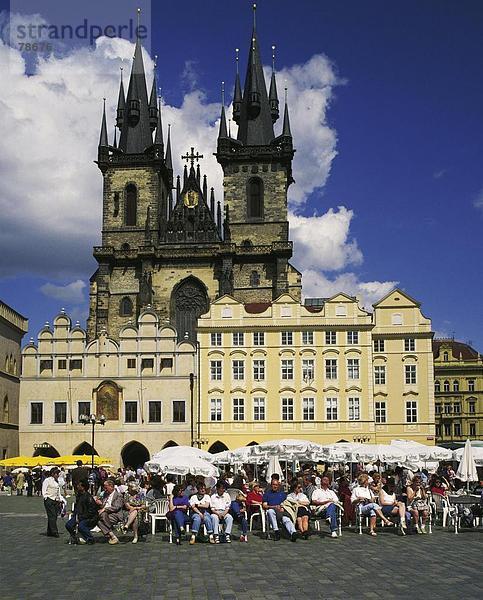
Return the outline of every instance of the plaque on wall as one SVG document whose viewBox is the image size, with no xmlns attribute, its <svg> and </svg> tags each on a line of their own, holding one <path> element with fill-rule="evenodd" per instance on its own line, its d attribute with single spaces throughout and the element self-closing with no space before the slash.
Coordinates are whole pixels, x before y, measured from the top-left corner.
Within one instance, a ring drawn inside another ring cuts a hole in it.
<svg viewBox="0 0 483 600">
<path fill-rule="evenodd" d="M 108 421 L 114 421 L 119 420 L 119 412 L 120 390 L 114 382 L 104 382 L 98 387 L 96 395 L 96 415 L 99 416 L 104 415 Z"/>
</svg>

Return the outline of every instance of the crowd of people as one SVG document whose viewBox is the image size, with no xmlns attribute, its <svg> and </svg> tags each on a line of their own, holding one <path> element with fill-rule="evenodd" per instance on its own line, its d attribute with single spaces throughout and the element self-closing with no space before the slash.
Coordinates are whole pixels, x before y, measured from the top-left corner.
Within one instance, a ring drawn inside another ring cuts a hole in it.
<svg viewBox="0 0 483 600">
<path fill-rule="evenodd" d="M 227 470 L 218 481 L 188 475 L 182 483 L 171 476 L 149 475 L 143 468 L 133 469 L 127 467 L 114 472 L 101 468 L 90 469 L 79 460 L 74 470 L 54 468 L 49 471 L 42 470 L 4 474 L 0 481 L 0 488 L 11 494 L 43 495 L 47 519 L 47 536 L 59 537 L 57 522 L 59 516 L 66 517 L 66 527 L 72 544 L 94 544 L 94 532 L 100 532 L 111 545 L 119 543 L 119 533 L 132 532 L 132 543 L 136 543 L 149 531 L 149 514 L 156 510 L 154 500 L 167 499 L 167 515 L 176 545 L 188 538 L 190 546 L 201 540 L 214 544 L 232 543 L 233 525 L 238 524 L 240 542 L 248 542 L 249 522 L 253 513 L 265 517 L 272 540 L 279 541 L 283 535 L 293 542 L 310 537 L 313 519 L 328 520 L 331 538 L 338 538 L 341 526 L 355 525 L 357 520 L 367 519 L 369 536 L 377 536 L 376 527 L 377 522 L 389 527 L 396 526 L 401 536 L 411 533 L 426 534 L 431 502 L 435 495 L 443 497 L 459 488 L 460 484 L 450 464 L 442 465 L 436 474 L 429 475 L 424 469 L 414 473 L 401 467 L 385 471 L 378 465 L 354 465 L 351 475 L 343 465 L 333 470 L 329 465 L 323 472 L 308 466 L 296 474 L 286 471 L 284 481 L 275 473 L 268 482 L 262 475 L 256 481 L 250 465 L 234 475 Z M 472 509 L 475 516 L 482 517 L 482 502 Z M 473 492 L 481 495 L 483 488 L 481 482 L 474 487 Z M 76 495 L 68 502 L 69 493 Z"/>
</svg>

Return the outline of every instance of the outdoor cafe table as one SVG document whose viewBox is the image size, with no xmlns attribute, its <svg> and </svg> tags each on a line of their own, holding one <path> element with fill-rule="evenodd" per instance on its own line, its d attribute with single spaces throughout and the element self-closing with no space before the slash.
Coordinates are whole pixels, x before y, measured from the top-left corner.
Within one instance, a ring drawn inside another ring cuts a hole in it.
<svg viewBox="0 0 483 600">
<path fill-rule="evenodd" d="M 456 509 L 456 514 L 455 533 L 459 532 L 458 531 L 459 523 L 462 515 L 464 506 L 472 506 L 476 504 L 479 504 L 481 500 L 481 496 L 479 495 L 463 494 L 465 495 L 447 495 L 450 502 Z"/>
</svg>

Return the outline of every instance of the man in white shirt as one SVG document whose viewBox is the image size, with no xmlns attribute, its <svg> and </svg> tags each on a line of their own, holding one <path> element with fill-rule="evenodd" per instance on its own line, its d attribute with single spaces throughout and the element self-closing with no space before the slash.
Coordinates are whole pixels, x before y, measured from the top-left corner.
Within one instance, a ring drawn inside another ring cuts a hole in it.
<svg viewBox="0 0 483 600">
<path fill-rule="evenodd" d="M 59 538 L 59 535 L 57 525 L 57 518 L 60 511 L 60 504 L 61 500 L 60 487 L 58 481 L 60 470 L 54 467 L 50 472 L 50 476 L 46 477 L 42 485 L 42 494 L 44 501 L 44 505 L 47 516 L 47 536 Z"/>
<path fill-rule="evenodd" d="M 321 479 L 321 489 L 315 489 L 312 495 L 311 504 L 316 507 L 315 514 L 323 518 L 329 518 L 330 522 L 331 538 L 337 538 L 337 511 L 336 504 L 339 500 L 336 493 L 330 489 L 330 481 L 329 477 L 325 476 Z"/>
<path fill-rule="evenodd" d="M 231 540 L 231 534 L 233 523 L 233 518 L 229 513 L 231 502 L 231 498 L 225 491 L 225 486 L 223 482 L 218 482 L 216 488 L 216 492 L 210 497 L 211 516 L 213 527 L 215 543 L 219 543 L 219 525 L 222 521 L 225 525 L 225 541 L 230 544 Z"/>
</svg>

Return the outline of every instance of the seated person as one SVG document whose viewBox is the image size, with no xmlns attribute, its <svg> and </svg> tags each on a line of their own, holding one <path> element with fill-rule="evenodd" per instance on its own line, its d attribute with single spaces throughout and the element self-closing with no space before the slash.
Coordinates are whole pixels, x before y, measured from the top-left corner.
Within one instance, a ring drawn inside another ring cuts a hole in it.
<svg viewBox="0 0 483 600">
<path fill-rule="evenodd" d="M 190 519 L 188 515 L 189 503 L 189 498 L 184 493 L 183 486 L 179 485 L 175 485 L 172 491 L 172 494 L 169 498 L 169 517 L 174 531 L 175 539 L 177 545 L 181 545 L 181 537 L 185 532 L 185 525 L 189 523 Z"/>
<path fill-rule="evenodd" d="M 386 483 L 381 489 L 379 495 L 379 503 L 382 509 L 382 512 L 387 518 L 394 514 L 399 516 L 401 531 L 404 536 L 407 526 L 406 522 L 407 520 L 406 507 L 404 503 L 397 500 L 395 492 L 396 486 L 395 480 L 389 476 Z M 410 520 L 410 514 L 408 515 Z"/>
<path fill-rule="evenodd" d="M 375 502 L 371 491 L 369 488 L 369 476 L 365 473 L 359 474 L 358 481 L 357 479 L 358 485 L 352 490 L 351 502 L 355 505 L 361 505 L 361 516 L 370 516 L 370 525 L 369 534 L 372 536 L 376 536 L 375 528 L 376 524 L 376 515 L 380 517 L 387 526 L 394 524 L 382 514 L 381 506 Z"/>
<path fill-rule="evenodd" d="M 65 527 L 70 534 L 70 544 L 82 543 L 93 544 L 94 539 L 90 530 L 97 525 L 98 517 L 98 510 L 96 502 L 88 490 L 89 485 L 87 480 L 79 480 L 76 484 L 76 497 L 74 511 L 71 517 L 66 523 Z M 77 537 L 77 530 L 83 537 Z"/>
<path fill-rule="evenodd" d="M 309 531 L 309 525 L 310 509 L 309 511 L 310 502 L 307 496 L 303 492 L 303 485 L 296 480 L 295 479 L 291 486 L 290 494 L 287 497 L 287 499 L 297 503 L 296 524 L 300 533 L 304 539 L 308 539 Z"/>
<path fill-rule="evenodd" d="M 381 477 L 381 473 L 375 471 L 371 473 L 372 482 L 371 480 L 369 484 L 369 489 L 370 489 L 374 497 L 378 497 L 383 484 Z"/>
<path fill-rule="evenodd" d="M 124 521 L 124 500 L 123 496 L 115 487 L 115 482 L 111 479 L 106 479 L 103 485 L 104 491 L 103 499 L 96 499 L 96 503 L 101 507 L 98 512 L 99 518 L 98 525 L 104 536 L 109 538 L 109 545 L 118 544 L 119 540 L 112 530 L 115 525 Z"/>
<path fill-rule="evenodd" d="M 263 501 L 263 495 L 261 492 L 261 486 L 257 481 L 253 481 L 250 486 L 250 490 L 247 495 L 246 502 L 249 515 L 259 511 Z"/>
<path fill-rule="evenodd" d="M 420 477 L 418 476 L 414 476 L 411 482 L 407 487 L 406 490 L 408 502 L 408 509 L 412 517 L 418 533 L 422 534 L 426 534 L 426 523 L 429 513 L 429 506 L 427 502 L 427 496 Z M 421 517 L 422 525 L 419 524 L 419 518 Z"/>
<path fill-rule="evenodd" d="M 315 484 L 315 476 L 309 473 L 305 473 L 303 477 L 303 492 L 311 502 L 312 496 L 317 487 Z"/>
<path fill-rule="evenodd" d="M 430 492 L 433 494 L 437 494 L 441 496 L 446 496 L 446 488 L 443 484 L 440 478 L 436 478 L 431 482 L 430 487 Z"/>
<path fill-rule="evenodd" d="M 125 507 L 128 512 L 128 516 L 126 524 L 122 528 L 124 533 L 131 527 L 134 535 L 132 542 L 135 545 L 138 541 L 138 535 L 139 525 L 144 516 L 146 508 L 146 502 L 144 492 L 135 481 L 128 484 L 128 490 L 125 492 L 124 497 Z"/>
<path fill-rule="evenodd" d="M 188 497 L 189 498 L 193 495 L 197 493 L 197 488 L 195 483 L 195 479 L 193 476 L 189 475 L 186 478 L 186 484 L 184 490 L 184 495 Z"/>
<path fill-rule="evenodd" d="M 230 511 L 236 521 L 241 524 L 242 533 L 240 536 L 240 542 L 248 542 L 248 531 L 247 508 L 247 499 L 243 493 L 239 492 L 237 495 L 236 500 L 232 501 L 230 507 Z"/>
<path fill-rule="evenodd" d="M 281 522 L 290 535 L 291 541 L 296 542 L 298 537 L 293 523 L 289 516 L 281 505 L 287 498 L 287 494 L 281 490 L 281 486 L 279 478 L 276 479 L 272 477 L 271 484 L 269 488 L 264 492 L 263 499 L 263 507 L 267 512 L 267 516 L 270 524 L 274 532 L 276 541 L 280 540 L 280 534 L 279 525 Z"/>
<path fill-rule="evenodd" d="M 215 543 L 220 543 L 219 532 L 219 527 L 221 521 L 225 524 L 225 541 L 230 544 L 231 540 L 231 534 L 233 523 L 233 518 L 229 511 L 231 504 L 231 497 L 225 492 L 226 487 L 224 481 L 219 481 L 216 485 L 216 492 L 212 495 L 210 500 L 211 516 L 213 524 L 214 536 Z"/>
<path fill-rule="evenodd" d="M 190 497 L 189 501 L 192 523 L 192 532 L 189 544 L 191 545 L 195 544 L 197 536 L 202 523 L 204 524 L 208 533 L 210 543 L 214 543 L 213 526 L 211 516 L 209 512 L 210 504 L 210 497 L 206 492 L 205 484 L 200 482 L 197 485 L 197 493 Z"/>
<path fill-rule="evenodd" d="M 330 480 L 328 476 L 323 476 L 321 480 L 321 488 L 313 491 L 311 504 L 315 507 L 314 513 L 317 516 L 330 519 L 331 538 L 337 538 L 337 530 L 338 526 L 337 519 L 337 510 L 336 503 L 340 502 L 337 495 L 330 487 Z M 340 481 L 339 483 L 339 490 L 340 488 Z"/>
<path fill-rule="evenodd" d="M 150 488 L 146 494 L 146 500 L 148 503 L 149 508 L 149 512 L 154 512 L 154 501 L 163 498 L 164 496 L 163 492 L 165 484 L 162 479 L 162 478 L 157 475 L 152 477 L 150 484 Z"/>
</svg>

